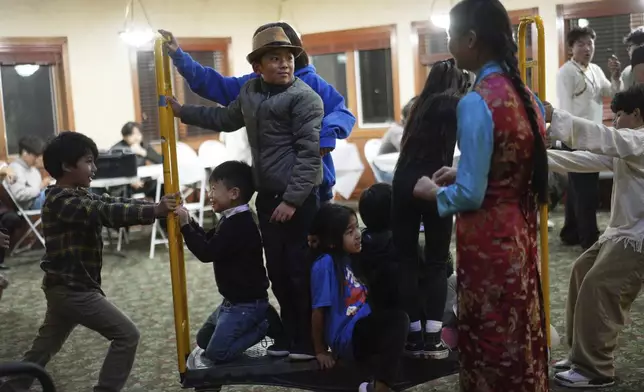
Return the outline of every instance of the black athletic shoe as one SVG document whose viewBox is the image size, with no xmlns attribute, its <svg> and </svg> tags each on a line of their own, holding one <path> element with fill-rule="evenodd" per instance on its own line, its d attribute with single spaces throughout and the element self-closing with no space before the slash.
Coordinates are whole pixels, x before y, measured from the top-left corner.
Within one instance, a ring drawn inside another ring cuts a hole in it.
<svg viewBox="0 0 644 392">
<path fill-rule="evenodd" d="M 441 331 L 436 333 L 425 333 L 424 338 L 424 357 L 430 359 L 437 359 L 435 360 L 446 359 L 449 355 L 450 350 L 448 346 L 442 341 L 442 335 Z"/>
<path fill-rule="evenodd" d="M 415 358 L 424 358 L 424 344 L 423 335 L 421 331 L 416 332 L 410 332 L 407 337 L 407 339 L 404 350 L 405 355 Z"/>
</svg>

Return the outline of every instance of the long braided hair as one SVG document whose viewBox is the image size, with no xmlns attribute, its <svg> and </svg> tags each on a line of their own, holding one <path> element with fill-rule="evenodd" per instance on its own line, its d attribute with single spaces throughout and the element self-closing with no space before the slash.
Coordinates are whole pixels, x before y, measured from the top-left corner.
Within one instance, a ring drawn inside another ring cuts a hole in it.
<svg viewBox="0 0 644 392">
<path fill-rule="evenodd" d="M 518 48 L 513 36 L 512 27 L 509 16 L 504 6 L 497 0 L 462 0 L 451 9 L 450 14 L 451 25 L 450 30 L 452 34 L 461 36 L 472 30 L 476 35 L 478 44 L 482 44 L 504 69 L 521 100 L 531 127 L 534 138 L 533 165 L 531 188 L 539 204 L 545 204 L 548 200 L 548 162 L 546 148 L 544 139 L 540 132 L 537 113 L 533 104 L 531 93 L 522 80 L 519 73 L 517 54 Z"/>
</svg>

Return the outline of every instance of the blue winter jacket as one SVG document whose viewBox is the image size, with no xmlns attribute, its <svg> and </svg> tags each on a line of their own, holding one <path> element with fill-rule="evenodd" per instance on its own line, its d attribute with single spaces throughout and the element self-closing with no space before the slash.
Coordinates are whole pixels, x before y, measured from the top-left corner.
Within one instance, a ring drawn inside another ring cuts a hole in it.
<svg viewBox="0 0 644 392">
<path fill-rule="evenodd" d="M 212 68 L 203 66 L 197 62 L 187 53 L 179 49 L 171 56 L 175 66 L 194 92 L 202 97 L 226 106 L 236 99 L 242 86 L 249 80 L 260 76 L 254 73 L 238 77 L 225 77 Z M 320 148 L 335 148 L 336 139 L 346 139 L 350 134 L 355 123 L 355 118 L 347 108 L 343 97 L 336 90 L 317 74 L 314 66 L 310 65 L 295 71 L 295 75 L 307 84 L 321 96 L 324 104 L 324 117 L 320 134 Z M 335 184 L 335 169 L 331 154 L 327 154 L 322 158 L 324 175 L 323 181 L 319 188 L 320 201 L 327 201 L 333 198 L 332 188 Z"/>
</svg>

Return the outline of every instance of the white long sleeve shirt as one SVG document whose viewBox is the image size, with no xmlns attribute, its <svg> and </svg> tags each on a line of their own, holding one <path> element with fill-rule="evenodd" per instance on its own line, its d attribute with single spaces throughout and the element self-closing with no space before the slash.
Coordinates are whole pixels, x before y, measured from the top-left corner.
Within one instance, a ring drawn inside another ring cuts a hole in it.
<svg viewBox="0 0 644 392">
<path fill-rule="evenodd" d="M 557 76 L 557 96 L 559 103 L 559 108 L 570 113 L 575 116 L 583 118 L 598 123 L 603 123 L 603 99 L 606 97 L 612 97 L 622 89 L 622 81 L 609 81 L 602 70 L 598 65 L 591 63 L 585 68 L 572 60 L 568 60 L 559 70 Z"/>
<path fill-rule="evenodd" d="M 623 242 L 625 246 L 631 246 L 638 252 L 643 252 L 644 236 L 644 203 L 642 199 L 644 192 L 644 129 L 615 129 L 571 115 L 561 110 L 554 110 L 551 126 L 551 138 L 559 140 L 577 151 L 548 150 L 549 166 L 551 171 L 562 172 L 588 172 L 613 171 L 613 182 L 610 219 L 607 228 L 600 238 L 599 242 L 608 241 Z"/>
<path fill-rule="evenodd" d="M 635 84 L 634 81 L 634 76 L 632 72 L 632 67 L 633 66 L 629 65 L 622 71 L 621 77 L 622 89 L 625 90 L 629 89 L 631 87 Z"/>
</svg>

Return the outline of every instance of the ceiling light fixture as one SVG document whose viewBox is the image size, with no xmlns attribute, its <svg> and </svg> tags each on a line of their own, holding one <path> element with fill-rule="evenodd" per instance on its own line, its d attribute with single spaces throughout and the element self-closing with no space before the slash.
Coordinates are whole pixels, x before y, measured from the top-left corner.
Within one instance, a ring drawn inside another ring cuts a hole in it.
<svg viewBox="0 0 644 392">
<path fill-rule="evenodd" d="M 119 32 L 119 36 L 127 45 L 135 47 L 141 47 L 149 44 L 155 39 L 155 33 L 150 24 L 147 13 L 141 1 L 142 0 L 128 0 L 128 3 L 126 7 L 125 21 L 123 30 Z M 135 27 L 134 14 L 135 1 L 138 3 L 144 16 L 147 26 L 147 27 Z"/>
<path fill-rule="evenodd" d="M 434 11 L 437 0 L 433 0 L 430 11 L 430 20 L 433 25 L 441 29 L 448 30 L 450 25 L 450 17 L 448 13 L 435 13 Z M 452 6 L 452 0 L 450 0 L 450 9 Z"/>
<path fill-rule="evenodd" d="M 40 66 L 36 64 L 20 64 L 14 66 L 14 71 L 15 69 L 16 73 L 22 77 L 27 77 L 31 76 L 36 72 L 39 70 Z"/>
</svg>

